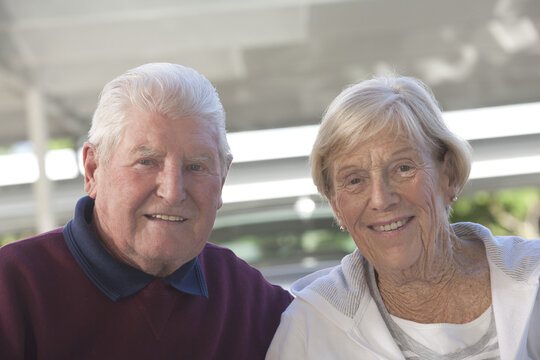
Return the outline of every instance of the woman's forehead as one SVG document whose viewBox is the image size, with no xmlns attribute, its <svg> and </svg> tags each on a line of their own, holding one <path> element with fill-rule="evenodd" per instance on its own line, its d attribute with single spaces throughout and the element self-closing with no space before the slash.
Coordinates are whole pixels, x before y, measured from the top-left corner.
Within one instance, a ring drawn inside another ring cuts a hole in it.
<svg viewBox="0 0 540 360">
<path fill-rule="evenodd" d="M 419 147 L 415 142 L 407 138 L 390 136 L 388 137 L 376 137 L 361 141 L 338 153 L 334 161 L 337 162 L 345 162 L 363 159 L 363 160 L 368 161 L 379 159 L 385 159 L 393 157 L 405 152 L 409 152 L 413 151 L 418 152 L 423 150 L 423 147 Z"/>
</svg>

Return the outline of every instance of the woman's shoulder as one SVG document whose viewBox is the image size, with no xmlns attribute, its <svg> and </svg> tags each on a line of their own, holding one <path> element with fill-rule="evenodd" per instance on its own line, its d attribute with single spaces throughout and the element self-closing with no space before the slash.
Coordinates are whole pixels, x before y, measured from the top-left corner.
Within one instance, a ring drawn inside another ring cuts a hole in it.
<svg viewBox="0 0 540 360">
<path fill-rule="evenodd" d="M 369 295 L 369 290 L 367 286 L 367 273 L 369 264 L 365 258 L 356 250 L 356 251 L 344 257 L 339 265 L 317 271 L 307 276 L 296 281 L 291 287 L 291 291 L 296 297 L 301 299 L 318 307 L 323 303 L 336 309 L 348 317 L 353 317 L 366 295 Z"/>
<path fill-rule="evenodd" d="M 314 272 L 295 281 L 291 287 L 291 289 L 295 294 L 300 293 L 305 290 L 314 290 L 326 286 L 338 289 L 343 287 L 350 290 L 358 282 L 358 278 L 362 278 L 365 270 L 365 259 L 357 250 L 352 253 L 345 256 L 338 265 L 322 269 Z"/>
<path fill-rule="evenodd" d="M 488 261 L 507 275 L 517 281 L 527 281 L 532 277 L 538 279 L 540 272 L 540 239 L 527 239 L 517 236 L 494 236 L 489 229 L 481 225 L 473 223 L 457 223 L 452 225 L 456 235 L 463 239 L 476 240 L 481 240 L 484 244 Z"/>
</svg>

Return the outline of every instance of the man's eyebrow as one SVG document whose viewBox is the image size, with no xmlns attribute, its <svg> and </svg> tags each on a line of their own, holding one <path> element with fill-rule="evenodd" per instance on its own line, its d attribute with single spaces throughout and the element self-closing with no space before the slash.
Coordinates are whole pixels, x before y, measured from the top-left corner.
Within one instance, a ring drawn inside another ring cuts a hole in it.
<svg viewBox="0 0 540 360">
<path fill-rule="evenodd" d="M 203 154 L 198 154 L 191 156 L 190 155 L 187 159 L 190 161 L 203 161 L 201 162 L 209 161 L 213 161 L 215 157 L 208 153 L 201 153 Z"/>
<path fill-rule="evenodd" d="M 132 151 L 131 152 L 136 154 L 140 154 L 144 156 L 161 156 L 164 154 L 163 153 L 159 151 L 148 147 L 144 145 L 139 145 L 141 146 L 134 147 Z"/>
</svg>

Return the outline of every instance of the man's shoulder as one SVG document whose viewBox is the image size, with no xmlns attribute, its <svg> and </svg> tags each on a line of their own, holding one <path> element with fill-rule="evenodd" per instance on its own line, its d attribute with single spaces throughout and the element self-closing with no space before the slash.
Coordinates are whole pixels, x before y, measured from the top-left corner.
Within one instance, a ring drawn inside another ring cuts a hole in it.
<svg viewBox="0 0 540 360">
<path fill-rule="evenodd" d="M 233 251 L 228 248 L 221 246 L 215 244 L 210 242 L 207 242 L 204 247 L 203 252 L 214 252 L 227 254 L 235 256 Z"/>
<path fill-rule="evenodd" d="M 278 286 L 270 284 L 264 277 L 259 270 L 252 266 L 242 259 L 235 255 L 233 251 L 225 247 L 217 245 L 208 242 L 199 256 L 199 260 L 203 269 L 206 278 L 210 284 L 210 287 L 220 287 L 225 286 L 226 288 L 237 287 L 241 288 L 243 292 L 253 291 L 258 292 L 263 291 L 271 293 L 279 294 L 289 301 L 290 293 Z"/>
<path fill-rule="evenodd" d="M 56 247 L 63 244 L 64 240 L 62 232 L 63 228 L 56 228 L 56 229 L 13 242 L 5 245 L 0 248 L 0 257 L 13 256 L 19 253 L 29 255 L 42 252 L 46 248 Z"/>
<path fill-rule="evenodd" d="M 199 255 L 199 260 L 204 268 L 220 268 L 224 270 L 242 269 L 242 271 L 254 272 L 258 272 L 258 270 L 254 268 L 245 261 L 237 256 L 231 249 L 208 242 L 207 242 L 201 253 Z"/>
<path fill-rule="evenodd" d="M 44 274 L 44 269 L 47 269 L 47 273 L 53 273 L 59 263 L 69 259 L 69 251 L 63 237 L 62 228 L 58 228 L 45 233 L 43 233 L 8 244 L 0 248 L 0 270 L 1 276 L 11 277 L 15 274 L 25 274 L 25 276 L 35 276 L 39 277 Z"/>
</svg>

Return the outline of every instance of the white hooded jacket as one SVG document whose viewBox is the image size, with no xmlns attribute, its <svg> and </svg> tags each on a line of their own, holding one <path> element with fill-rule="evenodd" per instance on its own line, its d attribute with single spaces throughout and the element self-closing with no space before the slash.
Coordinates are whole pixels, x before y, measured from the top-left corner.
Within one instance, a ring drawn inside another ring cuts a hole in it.
<svg viewBox="0 0 540 360">
<path fill-rule="evenodd" d="M 341 265 L 316 272 L 295 282 L 291 289 L 296 298 L 282 316 L 281 322 L 267 354 L 266 360 L 331 359 L 404 359 L 367 287 L 367 272 L 371 266 L 357 250 L 343 258 Z M 538 292 L 540 272 L 540 239 L 528 240 L 517 237 L 494 237 L 488 229 L 480 225 L 471 223 L 460 223 L 452 225 L 457 236 L 463 239 L 483 241 L 485 246 L 490 269 L 492 304 L 498 338 L 501 360 L 528 359 L 540 359 L 540 296 Z"/>
</svg>

